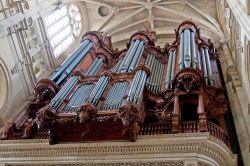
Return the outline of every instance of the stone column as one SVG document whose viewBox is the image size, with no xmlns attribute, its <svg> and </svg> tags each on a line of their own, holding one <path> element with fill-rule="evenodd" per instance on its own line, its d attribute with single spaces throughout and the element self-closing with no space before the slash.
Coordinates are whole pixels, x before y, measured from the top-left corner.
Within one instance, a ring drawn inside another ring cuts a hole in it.
<svg viewBox="0 0 250 166">
<path fill-rule="evenodd" d="M 204 110 L 204 104 L 203 93 L 200 93 L 199 95 L 198 104 L 198 108 L 197 112 L 199 116 L 199 131 L 206 132 L 207 130 L 207 125 L 206 114 Z"/>
<path fill-rule="evenodd" d="M 174 100 L 174 111 L 172 117 L 172 133 L 179 133 L 180 131 L 180 121 L 179 123 L 180 119 L 180 107 L 179 98 L 178 94 L 176 94 Z"/>
<path fill-rule="evenodd" d="M 235 66 L 233 58 L 231 54 L 228 46 L 228 42 L 225 41 L 221 43 L 222 50 L 224 55 L 227 67 L 227 70 L 234 70 L 235 68 Z"/>
</svg>

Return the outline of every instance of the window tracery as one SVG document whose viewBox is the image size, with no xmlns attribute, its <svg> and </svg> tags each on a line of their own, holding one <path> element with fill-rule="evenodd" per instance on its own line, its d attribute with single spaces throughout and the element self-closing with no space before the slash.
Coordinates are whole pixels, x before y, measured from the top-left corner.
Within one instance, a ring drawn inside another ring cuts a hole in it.
<svg viewBox="0 0 250 166">
<path fill-rule="evenodd" d="M 78 6 L 74 4 L 67 4 L 60 8 L 47 15 L 44 20 L 46 29 L 47 29 L 47 33 L 52 49 L 52 51 L 55 57 L 57 57 L 64 51 L 73 43 L 75 38 L 79 36 L 82 29 L 81 16 Z"/>
</svg>

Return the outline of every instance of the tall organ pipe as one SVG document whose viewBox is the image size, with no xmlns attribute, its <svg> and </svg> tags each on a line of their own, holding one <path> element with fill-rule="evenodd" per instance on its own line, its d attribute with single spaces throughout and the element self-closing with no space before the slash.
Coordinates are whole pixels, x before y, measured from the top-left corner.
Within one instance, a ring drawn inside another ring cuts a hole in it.
<svg viewBox="0 0 250 166">
<path fill-rule="evenodd" d="M 190 42 L 190 31 L 189 29 L 185 29 L 184 32 L 184 63 L 185 67 L 190 67 L 191 65 L 191 57 Z"/>
<path fill-rule="evenodd" d="M 129 67 L 129 71 L 131 71 L 135 68 L 137 63 L 140 59 L 144 49 L 143 45 L 144 47 L 144 42 L 142 41 L 140 41 L 140 43 L 136 51 L 134 57 L 133 55 L 133 59 Z"/>
<path fill-rule="evenodd" d="M 52 75 L 50 78 L 51 80 L 55 82 L 63 73 L 74 60 L 75 59 L 76 59 L 79 54 L 86 48 L 89 43 L 93 44 L 92 43 L 90 40 L 84 40 L 82 44 L 66 59 L 59 67 L 59 68 L 55 70 L 57 71 L 53 74 Z"/>
<path fill-rule="evenodd" d="M 179 68 L 182 69 L 184 68 L 184 34 L 182 31 L 180 36 L 180 40 L 179 53 L 180 51 L 179 58 Z"/>
<path fill-rule="evenodd" d="M 88 69 L 86 73 L 89 77 L 90 76 L 94 75 L 98 72 L 102 65 L 104 60 L 102 59 L 104 58 L 96 58 L 94 62 L 93 64 L 92 62 L 92 64 Z"/>
<path fill-rule="evenodd" d="M 191 58 L 192 66 L 195 70 L 197 66 L 197 62 L 196 49 L 195 36 L 193 31 L 191 31 Z"/>
<path fill-rule="evenodd" d="M 202 63 L 203 71 L 203 75 L 205 79 L 206 84 L 208 84 L 208 77 L 207 68 L 205 54 L 204 48 L 201 48 L 201 52 L 202 56 L 201 55 L 202 59 Z"/>
<path fill-rule="evenodd" d="M 146 79 L 146 72 L 144 70 L 140 70 L 136 72 L 137 79 L 136 77 L 134 78 L 132 83 L 131 90 L 130 90 L 128 95 L 129 97 L 128 96 L 128 101 L 129 101 L 133 102 L 138 103 L 140 97 L 145 85 Z"/>
<path fill-rule="evenodd" d="M 198 61 L 198 67 L 201 71 L 202 69 L 202 60 L 201 55 L 199 50 L 198 52 L 198 59 L 197 57 Z"/>
<path fill-rule="evenodd" d="M 135 94 L 134 101 L 134 102 L 138 103 L 140 100 L 139 101 L 141 94 L 142 96 L 142 94 L 146 81 L 147 78 L 146 73 L 145 71 L 142 71 L 141 79 L 139 80 L 141 80 L 140 83 L 136 89 L 137 90 Z"/>
<path fill-rule="evenodd" d="M 138 71 L 137 71 L 132 83 L 128 96 L 128 101 L 132 101 L 132 99 L 135 93 L 136 88 L 139 82 L 142 71 L 140 70 Z"/>
<path fill-rule="evenodd" d="M 172 65 L 173 61 L 172 62 L 173 55 L 173 51 L 171 51 L 169 57 L 167 71 L 165 84 L 165 88 L 168 89 L 170 84 L 171 76 Z"/>
<path fill-rule="evenodd" d="M 174 50 L 173 53 L 173 55 L 171 67 L 172 68 L 171 71 L 171 81 L 173 81 L 174 79 L 175 74 L 174 76 L 175 73 L 175 68 L 176 54 L 176 50 Z M 172 85 L 170 81 L 170 85 L 172 88 Z"/>
<path fill-rule="evenodd" d="M 139 40 L 135 40 L 137 41 L 133 41 L 128 50 L 125 56 L 124 57 L 122 62 L 120 66 L 119 67 L 119 72 L 121 70 L 124 64 L 127 59 L 131 54 L 132 49 L 134 49 L 134 48 L 138 43 L 139 45 Z"/>
<path fill-rule="evenodd" d="M 118 69 L 119 72 L 127 72 L 133 70 L 139 62 L 142 54 L 143 54 L 144 46 L 144 41 L 142 41 L 138 39 L 136 40 L 134 40 L 136 41 L 132 43 L 125 57 L 124 58 L 124 59 Z"/>
<path fill-rule="evenodd" d="M 210 85 L 212 85 L 213 87 L 214 83 L 214 82 L 211 68 L 209 55 L 208 48 L 204 48 L 205 56 L 206 63 L 208 76 Z"/>
<path fill-rule="evenodd" d="M 80 62 L 87 54 L 90 50 L 92 47 L 93 43 L 91 42 L 89 42 L 89 43 L 83 50 L 72 62 L 67 68 L 56 82 L 57 85 L 58 83 L 58 85 L 62 83 L 63 81 L 73 70 Z"/>
<path fill-rule="evenodd" d="M 121 72 L 126 72 L 129 66 L 129 64 L 130 64 L 133 57 L 140 43 L 140 40 L 136 40 L 134 44 L 133 43 L 131 51 L 127 53 L 124 59 L 124 63 L 122 64 L 122 68 Z"/>
<path fill-rule="evenodd" d="M 87 76 L 91 71 L 91 69 L 92 71 L 97 62 L 99 58 L 96 58 L 87 70 L 86 72 Z"/>
<path fill-rule="evenodd" d="M 155 83 L 154 91 L 156 92 L 159 90 L 157 90 L 159 85 L 159 81 L 161 68 L 161 64 L 159 60 L 157 60 L 157 69 L 155 73 L 156 74 Z"/>
</svg>

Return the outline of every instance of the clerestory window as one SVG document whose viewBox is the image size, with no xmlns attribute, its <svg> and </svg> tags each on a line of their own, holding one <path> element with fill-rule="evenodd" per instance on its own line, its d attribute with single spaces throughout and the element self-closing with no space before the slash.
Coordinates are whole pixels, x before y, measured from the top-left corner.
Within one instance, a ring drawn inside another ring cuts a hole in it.
<svg viewBox="0 0 250 166">
<path fill-rule="evenodd" d="M 55 10 L 45 17 L 44 20 L 47 33 L 54 56 L 57 57 L 64 51 L 74 42 L 75 38 L 79 36 L 80 33 L 82 28 L 81 15 L 78 6 L 74 4 L 68 4 Z"/>
</svg>

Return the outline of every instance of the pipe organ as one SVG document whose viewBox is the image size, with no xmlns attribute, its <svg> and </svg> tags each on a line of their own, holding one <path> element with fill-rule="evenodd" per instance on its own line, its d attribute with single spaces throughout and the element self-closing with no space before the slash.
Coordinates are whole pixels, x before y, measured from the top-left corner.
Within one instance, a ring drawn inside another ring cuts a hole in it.
<svg viewBox="0 0 250 166">
<path fill-rule="evenodd" d="M 39 80 L 35 89 L 35 96 L 25 112 L 20 114 L 12 123 L 15 128 L 8 128 L 2 134 L 2 139 L 32 139 L 42 131 L 48 130 L 50 134 L 43 137 L 49 139 L 50 144 L 64 142 L 108 140 L 125 140 L 136 141 L 137 135 L 166 133 L 207 132 L 221 140 L 230 148 L 230 144 L 227 133 L 228 129 L 223 118 L 228 108 L 220 78 L 220 72 L 216 61 L 217 55 L 211 41 L 200 37 L 200 32 L 196 25 L 189 21 L 184 21 L 176 30 L 176 39 L 171 45 L 166 44 L 165 49 L 155 46 L 156 36 L 155 32 L 147 29 L 141 30 L 132 35 L 127 44 L 127 48 L 121 51 L 112 47 L 111 38 L 102 32 L 87 32 L 80 45 L 51 75 L 48 79 Z M 24 125 L 29 122 L 33 122 L 32 125 Z M 21 135 L 13 132 L 18 130 Z"/>
</svg>

